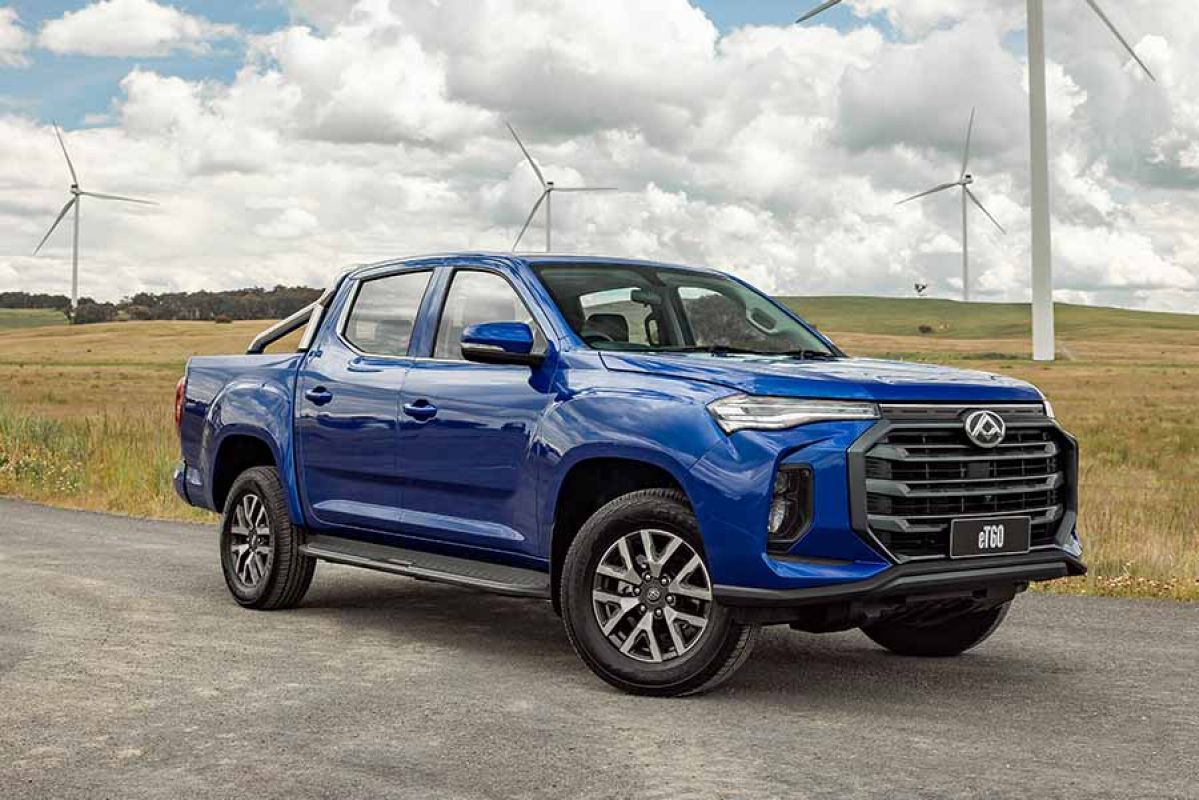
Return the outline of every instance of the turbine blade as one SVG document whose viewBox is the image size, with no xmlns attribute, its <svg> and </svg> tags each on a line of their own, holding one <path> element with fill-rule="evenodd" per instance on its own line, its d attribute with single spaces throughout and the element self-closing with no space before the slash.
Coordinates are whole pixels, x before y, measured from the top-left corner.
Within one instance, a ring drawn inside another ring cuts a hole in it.
<svg viewBox="0 0 1199 800">
<path fill-rule="evenodd" d="M 940 185 L 929 190 L 912 196 L 898 202 L 896 205 L 901 205 L 920 198 L 946 190 L 960 185 L 959 181 Z"/>
<path fill-rule="evenodd" d="M 555 185 L 552 190 L 555 192 L 610 192 L 621 191 L 616 187 L 559 187 Z"/>
<path fill-rule="evenodd" d="M 72 195 L 71 199 L 66 203 L 45 235 L 33 252 L 33 255 L 36 255 L 77 200 L 76 196 Z"/>
<path fill-rule="evenodd" d="M 795 24 L 801 24 L 831 8 L 841 3 L 843 0 L 827 0 L 797 19 Z"/>
<path fill-rule="evenodd" d="M 964 179 L 967 173 L 972 137 L 972 133 L 975 120 L 976 109 L 972 107 L 967 135 L 965 142 L 964 153 L 961 172 L 960 179 Z"/>
<path fill-rule="evenodd" d="M 515 130 L 510 123 L 505 122 L 505 124 L 534 171 L 543 187 L 547 187 L 547 183 L 539 167 L 526 148 Z"/>
<path fill-rule="evenodd" d="M 1105 25 L 1118 40 L 1136 62 L 1144 71 L 1150 79 L 1156 82 L 1156 78 L 1152 72 L 1108 17 L 1098 4 L 1096 0 L 1085 0 Z"/>
<path fill-rule="evenodd" d="M 158 205 L 158 202 L 129 197 L 84 191 L 81 191 L 80 194 L 101 199 L 105 199 L 151 205 Z"/>
<path fill-rule="evenodd" d="M 970 199 L 992 222 L 1000 231 L 1002 233 L 1006 234 L 1006 230 L 984 206 L 980 201 L 968 187 L 962 187 Z"/>
<path fill-rule="evenodd" d="M 512 251 L 515 251 L 544 200 L 548 196 L 548 191 L 544 191 L 540 196 L 532 208 L 519 234 L 512 247 Z"/>
<path fill-rule="evenodd" d="M 78 185 L 78 179 L 67 149 L 62 135 L 56 123 L 52 123 L 57 137 L 63 152 L 71 174 L 72 178 L 74 184 Z"/>
</svg>

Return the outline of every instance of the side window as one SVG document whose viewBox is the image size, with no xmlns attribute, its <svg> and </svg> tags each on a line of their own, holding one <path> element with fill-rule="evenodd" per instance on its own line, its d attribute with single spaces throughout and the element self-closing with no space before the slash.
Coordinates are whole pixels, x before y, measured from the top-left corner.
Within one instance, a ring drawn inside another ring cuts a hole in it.
<svg viewBox="0 0 1199 800">
<path fill-rule="evenodd" d="M 407 354 L 410 340 L 419 308 L 431 275 L 428 271 L 402 273 L 368 280 L 361 284 L 346 322 L 343 336 L 360 350 L 370 354 L 390 356 L 403 356 Z"/>
<path fill-rule="evenodd" d="M 535 348 L 543 347 L 544 339 L 536 322 L 525 304 L 505 279 L 494 273 L 462 270 L 455 273 L 446 298 L 438 328 L 433 357 L 439 359 L 462 360 L 460 348 L 461 336 L 467 327 L 476 324 L 490 322 L 519 321 L 528 324 L 534 332 Z"/>
</svg>

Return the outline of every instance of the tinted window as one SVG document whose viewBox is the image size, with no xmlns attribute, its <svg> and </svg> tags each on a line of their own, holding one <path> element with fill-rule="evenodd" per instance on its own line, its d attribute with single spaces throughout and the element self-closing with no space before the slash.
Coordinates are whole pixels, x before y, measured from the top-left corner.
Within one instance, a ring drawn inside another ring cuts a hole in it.
<svg viewBox="0 0 1199 800">
<path fill-rule="evenodd" d="M 404 273 L 363 281 L 346 322 L 344 337 L 360 350 L 372 354 L 394 356 L 406 355 L 417 315 L 431 273 L 425 271 Z"/>
<path fill-rule="evenodd" d="M 769 298 L 721 274 L 664 268 L 599 265 L 562 266 L 546 265 L 536 269 L 572 329 L 591 347 L 603 350 L 732 350 L 756 353 L 828 352 L 828 346 Z"/>
<path fill-rule="evenodd" d="M 434 353 L 434 358 L 462 360 L 460 348 L 461 336 L 468 326 L 488 322 L 520 321 L 529 325 L 534 332 L 535 348 L 540 346 L 542 339 L 538 326 L 520 297 L 505 279 L 493 273 L 474 271 L 459 271 L 454 275 L 440 320 Z"/>
</svg>

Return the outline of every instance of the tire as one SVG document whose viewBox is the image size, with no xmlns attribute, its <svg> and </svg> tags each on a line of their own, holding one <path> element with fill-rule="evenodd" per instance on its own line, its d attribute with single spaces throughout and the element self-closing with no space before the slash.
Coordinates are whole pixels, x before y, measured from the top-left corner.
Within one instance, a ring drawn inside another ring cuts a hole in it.
<svg viewBox="0 0 1199 800">
<path fill-rule="evenodd" d="M 236 479 L 227 497 L 221 522 L 220 545 L 221 562 L 226 583 L 235 600 L 243 607 L 266 610 L 293 608 L 301 602 L 312 581 L 316 560 L 299 552 L 303 533 L 292 523 L 287 507 L 286 496 L 276 469 L 272 467 L 255 467 L 245 471 Z M 263 522 L 267 531 L 263 537 Z"/>
<path fill-rule="evenodd" d="M 992 635 L 1006 617 L 1011 605 L 1010 601 L 992 608 L 953 616 L 943 621 L 930 624 L 916 624 L 885 620 L 866 626 L 861 629 L 872 641 L 898 655 L 918 657 L 947 657 L 956 656 L 980 644 Z"/>
<path fill-rule="evenodd" d="M 679 696 L 710 691 L 729 679 L 750 654 L 758 633 L 758 626 L 739 623 L 714 598 L 697 521 L 682 492 L 653 488 L 631 493 L 607 503 L 584 524 L 566 554 L 559 589 L 562 615 L 569 640 L 582 661 L 604 681 L 628 693 L 653 696 Z M 643 532 L 649 532 L 650 549 L 646 549 Z"/>
</svg>

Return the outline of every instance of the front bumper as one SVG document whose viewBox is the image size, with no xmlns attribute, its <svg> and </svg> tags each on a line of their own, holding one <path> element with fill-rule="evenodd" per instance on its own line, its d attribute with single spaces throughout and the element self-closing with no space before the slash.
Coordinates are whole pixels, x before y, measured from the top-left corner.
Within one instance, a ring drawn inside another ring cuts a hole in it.
<svg viewBox="0 0 1199 800">
<path fill-rule="evenodd" d="M 892 567 L 869 579 L 851 583 L 798 589 L 767 589 L 716 584 L 713 595 L 723 604 L 731 607 L 786 608 L 816 604 L 871 600 L 881 601 L 951 595 L 965 596 L 995 585 L 1019 585 L 1085 574 L 1087 570 L 1081 560 L 1063 551 L 1030 553 L 1018 556 L 955 561 L 913 562 Z"/>
</svg>

